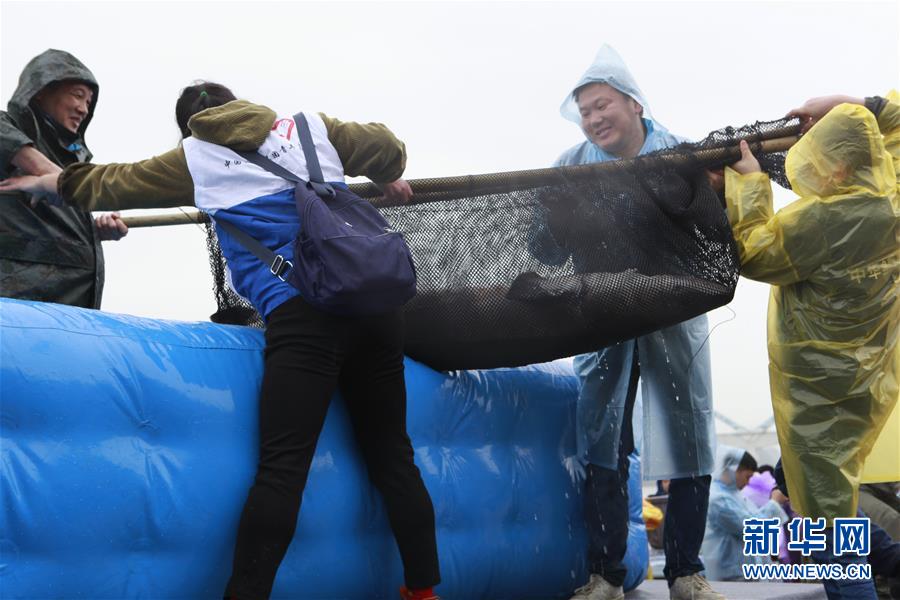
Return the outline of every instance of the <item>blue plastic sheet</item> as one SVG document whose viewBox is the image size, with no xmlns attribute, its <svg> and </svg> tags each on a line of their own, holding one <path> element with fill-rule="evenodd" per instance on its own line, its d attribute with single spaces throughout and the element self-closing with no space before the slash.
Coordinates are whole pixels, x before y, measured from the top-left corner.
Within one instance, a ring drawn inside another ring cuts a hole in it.
<svg viewBox="0 0 900 600">
<path fill-rule="evenodd" d="M 0 304 L 0 501 L 0 595 L 4 598 L 219 598 L 227 579 L 240 510 L 254 474 L 256 455 L 256 403 L 262 368 L 263 339 L 260 331 L 232 326 L 151 320 L 55 305 L 1 299 Z M 446 598 L 564 598 L 585 581 L 586 542 L 581 491 L 570 482 L 561 458 L 574 453 L 573 427 L 576 380 L 566 363 L 489 371 L 441 373 L 407 360 L 408 421 L 417 461 L 434 502 L 443 582 L 438 591 Z M 402 580 L 400 562 L 380 499 L 367 481 L 341 401 L 330 410 L 311 471 L 295 538 L 281 567 L 273 594 L 275 598 L 395 598 Z M 640 521 L 640 481 L 632 476 L 627 588 L 639 584 L 648 568 L 646 536 Z"/>
</svg>

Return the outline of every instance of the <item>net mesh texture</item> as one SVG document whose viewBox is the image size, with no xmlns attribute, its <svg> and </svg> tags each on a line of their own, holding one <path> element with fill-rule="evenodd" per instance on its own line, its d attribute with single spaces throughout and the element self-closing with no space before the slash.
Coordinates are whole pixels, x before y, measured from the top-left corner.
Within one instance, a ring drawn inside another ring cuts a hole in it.
<svg viewBox="0 0 900 600">
<path fill-rule="evenodd" d="M 520 366 L 588 352 L 675 324 L 729 303 L 739 278 L 739 259 L 720 196 L 710 187 L 706 172 L 734 162 L 741 156 L 736 142 L 746 139 L 765 172 L 782 187 L 789 187 L 784 171 L 785 147 L 797 139 L 798 121 L 785 119 L 714 131 L 703 140 L 632 159 L 572 167 L 408 181 L 414 192 L 413 203 L 388 207 L 373 184 L 352 185 L 353 192 L 373 200 L 394 228 L 404 233 L 417 269 L 417 295 L 405 305 L 406 355 L 439 370 L 474 369 Z M 226 267 L 212 225 L 207 224 L 207 240 L 218 310 L 211 318 L 216 322 L 265 327 L 262 319 L 250 305 L 228 287 Z"/>
</svg>

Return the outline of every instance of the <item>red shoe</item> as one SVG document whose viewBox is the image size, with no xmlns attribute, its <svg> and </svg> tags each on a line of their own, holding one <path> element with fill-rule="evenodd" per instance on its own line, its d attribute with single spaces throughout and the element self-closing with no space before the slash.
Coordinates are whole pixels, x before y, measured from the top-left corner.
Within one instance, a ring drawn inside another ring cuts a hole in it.
<svg viewBox="0 0 900 600">
<path fill-rule="evenodd" d="M 433 588 L 411 590 L 401 585 L 400 592 L 400 596 L 401 600 L 440 600 L 440 597 L 433 592 Z"/>
</svg>

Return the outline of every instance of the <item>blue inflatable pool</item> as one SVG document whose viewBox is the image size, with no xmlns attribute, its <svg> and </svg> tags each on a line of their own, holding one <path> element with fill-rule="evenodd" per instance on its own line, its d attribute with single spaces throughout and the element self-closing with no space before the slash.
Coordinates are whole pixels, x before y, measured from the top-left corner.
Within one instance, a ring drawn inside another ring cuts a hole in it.
<svg viewBox="0 0 900 600">
<path fill-rule="evenodd" d="M 239 514 L 254 473 L 256 454 L 256 405 L 262 365 L 262 332 L 235 326 L 160 321 L 55 305 L 1 299 L 0 308 L 0 416 L 1 432 L 0 594 L 4 598 L 220 598 L 228 573 Z M 586 580 L 582 497 L 562 466 L 562 457 L 572 454 L 576 381 L 568 364 L 555 363 L 518 369 L 441 373 L 407 360 L 408 421 L 417 461 L 434 502 L 443 582 L 438 589 L 445 599 L 566 598 Z M 332 405 L 309 477 L 295 538 L 277 577 L 273 598 L 395 598 L 402 581 L 399 558 L 380 499 L 370 486 L 354 445 L 342 403 Z M 635 463 L 631 483 L 632 520 L 629 540 L 627 589 L 639 584 L 647 570 L 647 541 L 640 518 L 640 481 Z"/>
</svg>

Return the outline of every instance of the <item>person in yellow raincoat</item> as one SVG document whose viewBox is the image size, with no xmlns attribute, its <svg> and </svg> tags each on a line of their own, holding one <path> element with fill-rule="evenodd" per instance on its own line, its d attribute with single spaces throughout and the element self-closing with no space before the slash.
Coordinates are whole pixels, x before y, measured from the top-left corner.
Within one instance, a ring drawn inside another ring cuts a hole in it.
<svg viewBox="0 0 900 600">
<path fill-rule="evenodd" d="M 788 115 L 799 116 L 808 132 L 790 150 L 785 161 L 788 178 L 799 199 L 773 215 L 771 184 L 744 142 L 741 160 L 725 171 L 727 211 L 739 249 L 743 276 L 772 284 L 768 320 L 768 343 L 770 382 L 776 425 L 794 509 L 804 517 L 831 519 L 856 516 L 859 484 L 864 462 L 898 398 L 898 322 L 900 318 L 900 214 L 895 166 L 900 164 L 900 97 L 895 90 L 885 98 L 856 98 L 833 96 L 813 99 Z"/>
</svg>

